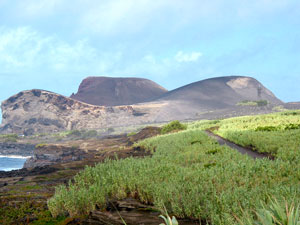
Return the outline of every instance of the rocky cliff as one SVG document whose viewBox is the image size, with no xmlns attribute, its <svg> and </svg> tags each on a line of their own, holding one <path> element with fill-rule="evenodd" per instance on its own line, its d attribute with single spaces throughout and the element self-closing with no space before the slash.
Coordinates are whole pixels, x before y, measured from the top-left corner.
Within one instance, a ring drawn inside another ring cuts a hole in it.
<svg viewBox="0 0 300 225">
<path fill-rule="evenodd" d="M 6 155 L 4 156 L 14 155 L 26 157 L 33 156 L 35 145 L 30 144 L 14 143 L 4 142 L 0 142 L 0 155 Z"/>
<path fill-rule="evenodd" d="M 113 106 L 122 105 L 127 105 L 150 101 L 155 99 L 159 97 L 163 94 L 167 92 L 167 90 L 156 83 L 152 81 L 146 79 L 138 78 L 123 78 L 101 77 L 88 77 L 82 81 L 76 94 L 72 94 L 71 98 L 87 103 L 95 105 Z"/>
<path fill-rule="evenodd" d="M 90 157 L 86 152 L 78 148 L 74 147 L 68 147 L 57 145 L 41 145 L 35 148 L 34 154 L 31 158 L 27 159 L 23 167 L 24 168 L 26 168 L 41 167 L 58 163 L 63 163 L 75 161 L 79 161 L 84 159 Z"/>
<path fill-rule="evenodd" d="M 147 117 L 147 110 L 144 110 L 142 114 L 131 106 L 121 106 L 109 107 L 90 105 L 61 95 L 46 91 L 40 90 L 30 90 L 28 91 L 23 91 L 11 97 L 2 103 L 2 124 L 0 128 L 0 133 L 15 133 L 29 135 L 36 133 L 40 133 L 55 132 L 64 130 L 85 129 L 96 129 L 113 126 L 123 126 L 150 121 Z"/>
</svg>

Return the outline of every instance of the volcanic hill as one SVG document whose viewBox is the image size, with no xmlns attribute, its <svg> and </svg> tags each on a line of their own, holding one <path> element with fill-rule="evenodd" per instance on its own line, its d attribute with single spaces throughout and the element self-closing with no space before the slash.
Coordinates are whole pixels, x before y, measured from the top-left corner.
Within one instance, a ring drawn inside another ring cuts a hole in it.
<svg viewBox="0 0 300 225">
<path fill-rule="evenodd" d="M 23 133 L 27 135 L 35 133 L 80 129 L 98 129 L 112 127 L 118 127 L 134 125 L 165 122 L 173 120 L 214 119 L 243 115 L 267 113 L 272 111 L 277 106 L 286 106 L 274 94 L 255 79 L 250 77 L 236 76 L 228 76 L 208 79 L 187 85 L 168 92 L 158 85 L 151 81 L 135 78 L 116 78 L 112 79 L 100 77 L 99 79 L 95 78 L 88 78 L 82 82 L 79 92 L 71 98 L 47 91 L 37 90 L 23 91 L 11 97 L 2 103 L 2 115 L 3 119 L 0 128 L 0 133 Z M 238 103 L 245 101 L 263 101 L 269 103 L 263 106 L 242 106 Z M 85 97 L 84 101 L 94 103 L 88 104 L 73 98 Z M 117 104 L 120 106 L 99 106 L 94 104 Z M 135 104 L 128 104 L 128 102 L 136 102 L 143 101 L 147 101 Z M 160 93 L 162 94 L 151 101 L 149 100 Z M 142 94 L 145 90 L 146 94 Z"/>
<path fill-rule="evenodd" d="M 97 105 L 106 106 L 129 105 L 153 100 L 157 98 L 168 91 L 156 83 L 152 81 L 147 79 L 137 78 L 122 78 L 100 77 L 88 77 L 82 81 L 76 94 L 72 94 L 71 98 L 90 104 Z"/>
</svg>

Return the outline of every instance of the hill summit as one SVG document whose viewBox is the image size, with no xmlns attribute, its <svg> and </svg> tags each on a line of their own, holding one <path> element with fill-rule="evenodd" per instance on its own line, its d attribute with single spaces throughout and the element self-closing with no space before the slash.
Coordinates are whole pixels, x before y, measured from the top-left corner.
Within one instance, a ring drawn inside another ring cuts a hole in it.
<svg viewBox="0 0 300 225">
<path fill-rule="evenodd" d="M 71 98 L 90 104 L 97 105 L 106 106 L 129 105 L 137 103 L 145 102 L 150 101 L 158 97 L 167 92 L 167 90 L 156 83 L 150 80 L 141 78 L 123 78 L 101 77 L 88 77 L 82 81 L 76 94 L 72 94 Z"/>
</svg>

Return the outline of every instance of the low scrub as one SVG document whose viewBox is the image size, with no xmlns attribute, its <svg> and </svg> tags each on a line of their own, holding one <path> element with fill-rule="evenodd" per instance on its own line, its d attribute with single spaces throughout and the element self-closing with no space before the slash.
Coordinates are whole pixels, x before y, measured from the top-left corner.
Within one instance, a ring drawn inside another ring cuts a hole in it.
<svg viewBox="0 0 300 225">
<path fill-rule="evenodd" d="M 268 105 L 268 101 L 266 100 L 250 101 L 252 100 L 245 100 L 240 102 L 236 104 L 242 106 L 257 106 L 259 107 Z"/>
</svg>

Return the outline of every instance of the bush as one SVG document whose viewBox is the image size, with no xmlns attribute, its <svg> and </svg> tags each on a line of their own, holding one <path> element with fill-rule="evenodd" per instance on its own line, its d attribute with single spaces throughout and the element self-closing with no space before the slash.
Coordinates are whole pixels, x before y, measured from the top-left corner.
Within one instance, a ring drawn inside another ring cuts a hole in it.
<svg viewBox="0 0 300 225">
<path fill-rule="evenodd" d="M 300 129 L 300 124 L 288 124 L 287 126 L 286 124 L 285 130 L 289 130 Z"/>
<path fill-rule="evenodd" d="M 48 145 L 44 143 L 40 143 L 40 144 L 35 145 L 36 150 L 38 148 L 42 148 Z"/>
<path fill-rule="evenodd" d="M 256 128 L 255 131 L 276 131 L 280 130 L 280 129 L 274 126 L 260 126 Z"/>
<path fill-rule="evenodd" d="M 74 130 L 70 131 L 67 135 L 68 136 L 77 136 L 77 137 L 81 136 L 81 132 L 78 130 Z"/>
<path fill-rule="evenodd" d="M 138 134 L 135 132 L 131 132 L 127 134 L 127 138 L 128 137 Z"/>
<path fill-rule="evenodd" d="M 162 127 L 161 134 L 165 134 L 175 131 L 183 130 L 187 129 L 187 126 L 181 123 L 178 120 L 174 120 L 176 121 L 173 121 L 167 124 Z"/>
<path fill-rule="evenodd" d="M 258 100 L 260 101 L 256 101 L 258 107 L 259 106 L 264 106 L 268 105 L 268 101 L 266 100 Z"/>
</svg>

